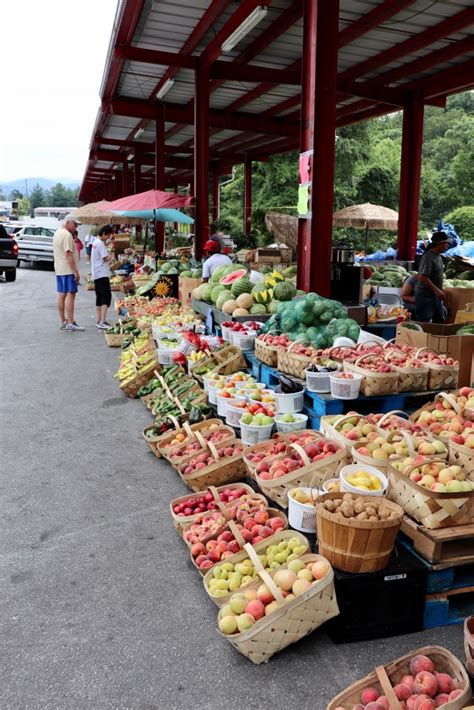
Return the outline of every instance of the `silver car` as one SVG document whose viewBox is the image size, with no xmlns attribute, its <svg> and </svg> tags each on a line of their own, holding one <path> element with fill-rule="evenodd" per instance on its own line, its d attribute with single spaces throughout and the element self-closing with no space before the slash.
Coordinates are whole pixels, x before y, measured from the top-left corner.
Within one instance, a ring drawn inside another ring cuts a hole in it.
<svg viewBox="0 0 474 710">
<path fill-rule="evenodd" d="M 23 227 L 13 235 L 18 244 L 19 249 L 18 254 L 18 262 L 24 261 L 27 262 L 54 262 L 53 249 L 53 243 L 54 229 L 42 226 L 29 225 Z"/>
</svg>

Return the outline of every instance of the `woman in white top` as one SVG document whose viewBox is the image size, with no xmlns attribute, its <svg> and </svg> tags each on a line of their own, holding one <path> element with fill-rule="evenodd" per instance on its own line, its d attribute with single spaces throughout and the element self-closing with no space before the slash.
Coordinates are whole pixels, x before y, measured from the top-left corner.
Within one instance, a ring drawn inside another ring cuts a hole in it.
<svg viewBox="0 0 474 710">
<path fill-rule="evenodd" d="M 232 263 L 231 259 L 227 256 L 220 253 L 220 247 L 217 241 L 209 240 L 204 244 L 204 251 L 207 258 L 203 265 L 202 278 L 203 282 L 208 282 L 211 277 L 213 272 L 220 266 L 229 265 Z"/>
</svg>

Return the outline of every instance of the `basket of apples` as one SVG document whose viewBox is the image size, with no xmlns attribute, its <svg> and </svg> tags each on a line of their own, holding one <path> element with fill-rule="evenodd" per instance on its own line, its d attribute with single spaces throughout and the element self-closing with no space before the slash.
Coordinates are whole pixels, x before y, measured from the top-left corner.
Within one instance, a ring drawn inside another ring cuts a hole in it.
<svg viewBox="0 0 474 710">
<path fill-rule="evenodd" d="M 216 532 L 204 542 L 198 541 L 189 546 L 191 562 L 203 576 L 217 564 L 225 561 L 242 550 L 247 543 L 256 544 L 264 540 L 268 540 L 288 527 L 288 521 L 284 512 L 271 508 L 261 508 L 240 522 L 236 522 L 232 519 L 228 519 L 225 525 L 217 531 L 218 523 L 216 525 Z M 228 584 L 216 585 L 227 591 L 235 591 L 237 584 L 241 584 L 242 580 L 235 576 L 232 581 L 227 575 Z M 221 574 L 220 580 L 225 576 Z"/>
<path fill-rule="evenodd" d="M 408 414 L 402 410 L 392 410 L 384 414 L 380 413 L 367 415 L 369 422 L 376 425 L 377 430 L 380 434 L 385 435 L 394 430 L 398 430 L 402 429 L 406 431 L 414 434 L 422 432 L 424 430 L 421 425 L 411 421 Z"/>
<path fill-rule="evenodd" d="M 282 373 L 290 375 L 298 379 L 306 380 L 306 370 L 320 353 L 320 352 L 312 346 L 304 344 L 297 339 L 290 344 L 286 350 L 280 349 L 277 352 L 277 369 Z"/>
<path fill-rule="evenodd" d="M 288 492 L 295 487 L 319 488 L 326 479 L 336 476 L 341 466 L 347 462 L 347 454 L 344 446 L 320 435 L 314 436 L 318 432 L 313 432 L 313 437 L 311 443 L 300 444 L 301 437 L 294 435 L 293 440 L 288 444 L 286 452 L 264 460 L 256 466 L 256 481 L 264 494 L 284 508 L 288 508 Z"/>
<path fill-rule="evenodd" d="M 361 394 L 367 397 L 393 394 L 398 392 L 399 380 L 399 373 L 379 355 L 375 353 L 367 353 L 356 359 L 354 364 L 344 360 L 344 372 L 353 372 L 362 376 L 360 387 Z"/>
<path fill-rule="evenodd" d="M 415 358 L 421 361 L 425 364 L 429 371 L 427 386 L 428 390 L 454 389 L 458 386 L 459 368 L 459 362 L 447 354 L 438 352 L 428 347 L 424 347 L 417 350 Z"/>
<path fill-rule="evenodd" d="M 281 569 L 272 574 L 265 571 L 258 556 L 250 545 L 244 546 L 257 569 L 258 581 L 244 593 L 236 593 L 231 596 L 228 603 L 220 609 L 218 616 L 219 631 L 240 653 L 256 664 L 266 662 L 276 653 L 299 640 L 339 613 L 334 586 L 334 573 L 329 563 L 322 556 L 314 554 L 305 555 L 298 560 L 294 560 L 294 568 Z"/>
<path fill-rule="evenodd" d="M 193 436 L 194 432 L 198 431 L 205 435 L 209 432 L 215 429 L 223 426 L 222 421 L 217 418 L 213 418 L 190 425 L 186 422 L 176 429 L 172 431 L 168 431 L 161 435 L 159 439 L 159 450 L 160 456 L 164 456 L 170 448 L 177 446 L 186 442 L 189 438 Z"/>
<path fill-rule="evenodd" d="M 253 493 L 253 489 L 246 484 L 240 483 L 235 483 L 217 488 L 212 486 L 200 495 L 193 494 L 189 494 L 173 500 L 170 504 L 170 510 L 176 530 L 182 536 L 184 528 L 187 524 L 193 522 L 198 514 L 214 511 L 218 508 L 218 503 L 231 504 L 245 496 Z"/>
<path fill-rule="evenodd" d="M 239 322 L 235 322 L 228 330 L 228 334 L 230 337 L 230 342 L 237 347 L 238 347 L 243 351 L 251 351 L 254 349 L 254 345 L 257 335 L 256 331 Z"/>
<path fill-rule="evenodd" d="M 196 492 L 201 491 L 211 486 L 220 486 L 239 481 L 245 476 L 245 466 L 242 456 L 243 448 L 241 440 L 237 439 L 217 448 L 210 442 L 206 442 L 206 450 L 182 463 L 178 469 L 178 473 L 186 485 Z"/>
<path fill-rule="evenodd" d="M 385 360 L 399 373 L 399 392 L 422 391 L 427 390 L 429 369 L 425 363 L 415 357 L 395 348 L 391 348 L 385 356 Z"/>
<path fill-rule="evenodd" d="M 400 462 L 393 462 L 389 469 L 390 486 L 389 491 L 389 498 L 403 507 L 404 511 L 427 529 L 434 529 L 474 523 L 474 482 L 469 480 L 468 476 L 474 479 L 474 472 L 467 473 L 461 466 L 449 464 L 441 459 L 421 460 L 412 458 L 412 463 Z"/>
<path fill-rule="evenodd" d="M 274 330 L 258 336 L 255 341 L 255 355 L 258 360 L 271 367 L 276 368 L 278 360 L 277 353 L 279 349 L 286 350 L 291 342 L 287 335 Z"/>
<path fill-rule="evenodd" d="M 229 555 L 223 552 L 224 558 L 206 571 L 203 579 L 204 587 L 212 601 L 219 606 L 225 605 L 229 601 L 231 594 L 235 592 L 244 593 L 252 585 L 258 584 L 258 577 L 256 568 L 246 551 L 243 549 L 239 552 Z M 255 543 L 253 547 L 266 571 L 271 572 L 284 567 L 289 563 L 305 554 L 310 552 L 309 542 L 305 536 L 296 531 L 283 529 L 275 532 L 272 536 Z"/>
<path fill-rule="evenodd" d="M 190 436 L 180 444 L 168 447 L 160 446 L 160 454 L 170 462 L 173 467 L 178 468 L 180 464 L 195 456 L 197 452 L 201 453 L 206 450 L 206 445 L 209 442 L 217 446 L 226 445 L 235 440 L 235 433 L 229 426 L 222 425 L 219 427 L 214 427 L 211 429 L 207 429 L 191 431 Z"/>
<path fill-rule="evenodd" d="M 435 436 L 439 437 L 444 436 L 441 432 L 452 431 L 455 433 L 461 433 L 464 423 L 463 410 L 463 405 L 458 400 L 455 393 L 440 392 L 433 401 L 428 403 L 410 415 L 410 420 L 428 430 Z M 444 425 L 448 425 L 455 422 L 458 425 L 452 428 Z"/>
<path fill-rule="evenodd" d="M 332 699 L 328 705 L 327 710 L 359 710 L 382 708 L 393 710 L 403 710 L 407 708 L 419 710 L 434 710 L 439 707 L 448 710 L 460 710 L 468 705 L 471 698 L 471 691 L 469 677 L 463 665 L 450 651 L 438 646 L 427 646 L 411 652 L 385 666 L 380 665 L 373 672 L 351 685 Z"/>
</svg>

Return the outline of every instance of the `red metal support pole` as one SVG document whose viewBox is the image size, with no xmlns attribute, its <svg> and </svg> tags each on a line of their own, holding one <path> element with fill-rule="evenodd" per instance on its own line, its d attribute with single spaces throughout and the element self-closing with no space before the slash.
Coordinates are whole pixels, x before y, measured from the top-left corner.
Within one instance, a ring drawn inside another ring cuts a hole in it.
<svg viewBox="0 0 474 710">
<path fill-rule="evenodd" d="M 315 291 L 329 297 L 330 287 L 334 177 L 336 110 L 337 49 L 339 10 L 339 0 L 328 3 L 323 0 L 306 0 L 304 13 L 303 48 L 303 95 L 301 121 L 301 153 L 313 149 L 312 194 L 312 218 L 299 220 L 298 255 L 298 288 Z"/>
<path fill-rule="evenodd" d="M 122 196 L 128 196 L 129 192 L 129 165 L 127 160 L 124 160 L 122 166 Z"/>
<path fill-rule="evenodd" d="M 212 200 L 211 213 L 212 221 L 215 222 L 219 217 L 219 176 L 217 166 L 214 166 L 212 173 Z"/>
<path fill-rule="evenodd" d="M 400 259 L 413 260 L 416 253 L 416 244 L 418 236 L 419 205 L 422 157 L 424 111 L 424 105 L 421 98 L 412 98 L 404 108 L 402 139 L 399 203 L 398 237 L 397 244 Z"/>
<path fill-rule="evenodd" d="M 201 258 L 204 244 L 209 235 L 209 80 L 208 67 L 198 64 L 195 74 L 194 128 L 194 185 L 195 207 L 195 252 L 196 258 Z"/>
<path fill-rule="evenodd" d="M 141 191 L 141 156 L 139 151 L 136 147 L 133 151 L 134 153 L 134 161 L 133 184 L 133 193 L 135 194 Z"/>
<path fill-rule="evenodd" d="M 251 228 L 252 193 L 252 161 L 250 158 L 246 158 L 244 165 L 244 200 L 243 223 L 243 233 L 246 235 L 250 234 Z"/>
<path fill-rule="evenodd" d="M 165 140 L 164 142 L 165 129 L 164 110 L 162 105 L 158 105 L 157 110 L 157 114 L 155 122 L 155 189 L 160 190 L 165 190 Z M 155 229 L 155 246 L 156 252 L 161 253 L 164 251 L 165 239 L 165 226 L 164 222 L 155 221 L 154 227 Z"/>
</svg>

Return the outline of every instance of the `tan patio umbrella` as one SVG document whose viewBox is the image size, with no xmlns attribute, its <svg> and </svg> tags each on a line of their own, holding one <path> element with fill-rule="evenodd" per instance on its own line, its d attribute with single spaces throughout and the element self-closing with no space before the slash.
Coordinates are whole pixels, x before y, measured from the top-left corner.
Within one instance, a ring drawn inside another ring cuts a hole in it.
<svg viewBox="0 0 474 710">
<path fill-rule="evenodd" d="M 122 217 L 110 211 L 104 211 L 103 207 L 107 206 L 107 201 L 103 200 L 95 203 L 90 203 L 74 210 L 70 215 L 71 218 L 77 218 L 80 222 L 85 224 L 100 225 L 125 223 L 130 224 L 139 224 L 145 221 L 141 218 Z M 102 210 L 98 208 L 102 206 Z"/>
<path fill-rule="evenodd" d="M 333 227 L 352 227 L 358 229 L 365 229 L 366 233 L 365 244 L 365 251 L 367 251 L 368 233 L 371 229 L 380 230 L 397 231 L 398 227 L 398 213 L 390 208 L 369 203 L 364 204 L 349 206 L 333 214 Z"/>
</svg>

